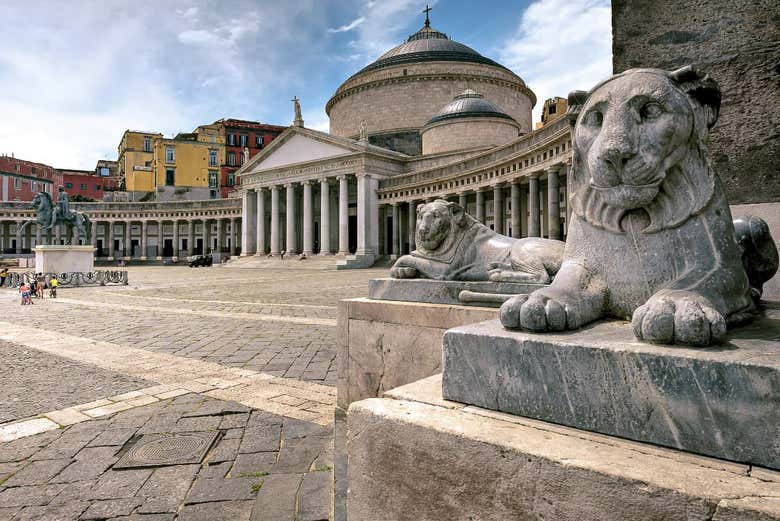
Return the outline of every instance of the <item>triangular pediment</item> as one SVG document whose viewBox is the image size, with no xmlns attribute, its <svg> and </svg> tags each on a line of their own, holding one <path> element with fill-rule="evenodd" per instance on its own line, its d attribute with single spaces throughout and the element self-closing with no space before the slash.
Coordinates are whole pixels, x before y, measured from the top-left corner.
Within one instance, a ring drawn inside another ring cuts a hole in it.
<svg viewBox="0 0 780 521">
<path fill-rule="evenodd" d="M 354 153 L 354 149 L 320 139 L 316 139 L 301 133 L 292 133 L 266 155 L 250 168 L 249 171 L 256 171 L 270 169 L 304 162 L 324 159 Z"/>
</svg>

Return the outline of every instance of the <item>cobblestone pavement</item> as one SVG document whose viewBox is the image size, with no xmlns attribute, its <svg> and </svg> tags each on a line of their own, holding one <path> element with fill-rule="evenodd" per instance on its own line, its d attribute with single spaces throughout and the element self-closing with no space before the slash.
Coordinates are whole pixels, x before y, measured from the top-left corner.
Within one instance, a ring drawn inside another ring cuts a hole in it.
<svg viewBox="0 0 780 521">
<path fill-rule="evenodd" d="M 0 291 L 0 347 L 3 357 L 12 360 L 17 370 L 11 384 L 16 408 L 7 408 L 0 431 L 0 452 L 0 520 L 255 520 L 322 520 L 330 517 L 330 487 L 332 471 L 332 407 L 335 400 L 335 321 L 337 300 L 366 295 L 368 279 L 385 275 L 387 270 L 329 271 L 310 269 L 258 269 L 150 267 L 130 269 L 130 287 L 60 289 L 60 298 L 21 307 L 13 291 Z M 219 433 L 202 463 L 118 470 L 112 467 L 145 433 Z M 42 374 L 29 377 L 36 391 L 33 397 L 18 388 L 29 383 L 17 375 L 37 358 L 62 364 L 42 363 Z M 63 389 L 74 389 L 66 401 L 61 398 Z M 47 380 L 57 392 L 45 389 Z"/>
</svg>

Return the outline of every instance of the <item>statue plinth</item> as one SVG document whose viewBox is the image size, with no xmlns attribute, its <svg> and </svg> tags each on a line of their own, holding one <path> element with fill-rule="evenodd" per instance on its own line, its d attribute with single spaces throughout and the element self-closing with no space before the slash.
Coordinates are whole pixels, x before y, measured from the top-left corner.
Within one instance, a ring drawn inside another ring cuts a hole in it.
<svg viewBox="0 0 780 521">
<path fill-rule="evenodd" d="M 35 273 L 90 273 L 94 271 L 94 257 L 95 247 L 88 245 L 39 245 L 34 248 L 35 256 Z"/>
</svg>

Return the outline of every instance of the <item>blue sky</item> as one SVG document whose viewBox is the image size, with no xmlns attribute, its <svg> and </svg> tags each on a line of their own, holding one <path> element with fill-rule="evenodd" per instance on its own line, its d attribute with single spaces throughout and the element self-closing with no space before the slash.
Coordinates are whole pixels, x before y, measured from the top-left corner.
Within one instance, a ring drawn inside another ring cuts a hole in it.
<svg viewBox="0 0 780 521">
<path fill-rule="evenodd" d="M 0 152 L 60 167 L 92 169 L 98 159 L 116 159 L 116 148 L 125 128 L 151 130 L 171 135 L 226 116 L 289 125 L 292 119 L 292 96 L 300 97 L 306 126 L 327 131 L 328 123 L 323 106 L 343 80 L 423 26 L 425 0 L 203 0 L 199 1 L 39 0 L 32 2 L 0 0 L 3 23 L 0 45 Z M 430 0 L 432 26 L 519 73 L 538 97 L 533 120 L 538 120 L 542 101 L 549 96 L 566 95 L 572 89 L 587 89 L 612 71 L 609 0 L 468 1 L 464 0 Z"/>
</svg>

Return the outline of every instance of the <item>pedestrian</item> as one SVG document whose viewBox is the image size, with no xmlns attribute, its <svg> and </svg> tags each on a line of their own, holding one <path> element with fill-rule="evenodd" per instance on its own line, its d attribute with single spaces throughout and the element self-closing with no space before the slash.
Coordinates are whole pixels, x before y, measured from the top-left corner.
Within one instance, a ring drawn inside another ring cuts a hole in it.
<svg viewBox="0 0 780 521">
<path fill-rule="evenodd" d="M 44 291 L 46 283 L 46 279 L 44 273 L 38 273 L 36 280 L 36 285 L 38 298 L 44 299 Z"/>
<path fill-rule="evenodd" d="M 21 305 L 26 305 L 33 304 L 31 297 L 31 290 L 29 286 L 23 281 L 19 288 L 19 291 L 21 295 L 22 300 L 21 301 Z"/>
<path fill-rule="evenodd" d="M 0 272 L 0 287 L 2 287 L 5 285 L 8 275 L 8 270 L 7 268 L 3 268 Z"/>
<path fill-rule="evenodd" d="M 56 298 L 57 296 L 57 290 L 58 282 L 55 275 L 52 275 L 49 281 L 50 294 L 50 298 Z"/>
<path fill-rule="evenodd" d="M 284 256 L 286 252 L 285 250 L 282 250 L 280 253 L 281 260 L 284 260 Z"/>
<path fill-rule="evenodd" d="M 35 275 L 30 282 L 29 285 L 29 289 L 31 296 L 33 296 L 37 297 L 37 279 Z"/>
</svg>

